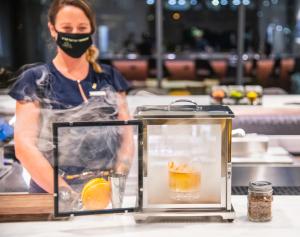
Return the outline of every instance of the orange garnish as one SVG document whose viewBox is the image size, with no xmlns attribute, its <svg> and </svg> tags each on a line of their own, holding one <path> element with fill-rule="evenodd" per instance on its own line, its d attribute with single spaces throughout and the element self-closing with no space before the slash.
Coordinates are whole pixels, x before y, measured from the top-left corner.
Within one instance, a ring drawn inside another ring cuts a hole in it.
<svg viewBox="0 0 300 237">
<path fill-rule="evenodd" d="M 81 197 L 84 208 L 88 210 L 94 210 L 105 209 L 108 205 L 111 199 L 111 193 L 110 182 L 102 178 L 95 178 L 86 183 L 81 193 Z"/>
</svg>

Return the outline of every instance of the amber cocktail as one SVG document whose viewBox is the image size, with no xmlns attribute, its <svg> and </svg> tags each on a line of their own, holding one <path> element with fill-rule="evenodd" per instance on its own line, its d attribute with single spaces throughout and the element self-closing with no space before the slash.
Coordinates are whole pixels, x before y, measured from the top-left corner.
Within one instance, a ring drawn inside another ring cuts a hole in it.
<svg viewBox="0 0 300 237">
<path fill-rule="evenodd" d="M 168 163 L 169 173 L 169 188 L 171 192 L 171 198 L 173 198 L 178 199 L 178 200 L 187 198 L 188 199 L 193 196 L 195 196 L 192 198 L 196 198 L 198 193 L 200 189 L 201 180 L 201 176 L 200 171 L 189 165 L 184 163 L 178 164 L 177 164 L 172 161 Z"/>
</svg>

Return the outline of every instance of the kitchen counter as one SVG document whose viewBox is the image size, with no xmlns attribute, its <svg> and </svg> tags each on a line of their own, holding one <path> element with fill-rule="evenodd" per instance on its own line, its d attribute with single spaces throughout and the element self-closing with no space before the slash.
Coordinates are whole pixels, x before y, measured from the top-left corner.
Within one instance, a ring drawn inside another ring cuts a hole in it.
<svg viewBox="0 0 300 237">
<path fill-rule="evenodd" d="M 141 91 L 138 95 L 134 96 L 127 96 L 129 107 L 130 112 L 133 113 L 136 107 L 142 105 L 149 105 L 168 104 L 177 99 L 189 99 L 194 101 L 202 105 L 208 105 L 210 102 L 210 97 L 206 95 L 192 96 L 158 96 L 145 92 L 145 93 Z M 257 107 L 267 109 L 270 111 L 273 109 L 284 109 L 282 108 L 294 110 L 295 109 L 299 109 L 300 99 L 300 95 L 265 95 L 263 97 L 262 106 Z M 12 98 L 7 95 L 0 95 L 0 113 L 7 114 L 14 114 L 15 106 L 15 102 Z M 244 113 L 243 111 L 253 108 L 258 108 L 255 106 L 234 106 L 238 112 Z M 279 112 L 275 110 L 275 112 Z"/>
<path fill-rule="evenodd" d="M 29 236 L 90 236 L 169 236 L 201 236 L 205 235 L 218 236 L 265 236 L 269 235 L 282 236 L 298 236 L 300 232 L 300 219 L 299 215 L 300 211 L 300 196 L 274 196 L 273 215 L 274 217 L 272 222 L 264 223 L 252 223 L 247 220 L 247 196 L 233 196 L 232 201 L 237 215 L 236 219 L 233 223 L 205 222 L 198 223 L 184 222 L 177 223 L 171 222 L 158 223 L 136 224 L 132 215 L 100 215 L 75 217 L 67 221 L 44 222 L 4 223 L 0 223 L 0 236 L 20 236 L 24 237 Z M 182 97 L 133 97 L 128 97 L 130 111 L 133 112 L 137 105 L 150 104 L 167 104 L 174 100 Z M 283 108 L 285 102 L 300 102 L 300 96 L 268 97 L 266 95 L 263 108 L 272 108 L 276 103 L 276 108 Z M 0 97 L 0 109 L 6 110 L 12 115 L 14 111 L 14 101 L 4 100 Z M 195 96 L 187 98 L 197 101 L 200 104 L 208 104 L 208 96 Z M 287 105 L 288 108 L 299 111 L 299 105 Z"/>
<path fill-rule="evenodd" d="M 293 159 L 293 164 L 255 164 L 233 164 L 236 166 L 242 166 L 238 168 L 234 167 L 233 186 L 247 186 L 249 181 L 249 177 L 253 178 L 254 177 L 262 178 L 267 177 L 268 181 L 270 178 L 269 174 L 276 178 L 271 180 L 275 186 L 289 186 L 294 185 L 299 186 L 300 178 L 299 180 L 300 160 L 299 158 L 297 159 Z M 263 106 L 231 106 L 231 107 L 238 117 L 240 115 L 247 117 L 252 117 L 245 114 L 246 113 L 253 115 L 256 114 L 268 113 L 275 114 L 291 115 L 292 118 L 295 113 L 299 118 L 300 116 L 299 105 L 290 103 L 300 103 L 300 95 L 287 95 L 271 96 L 267 95 L 263 97 Z M 168 104 L 177 99 L 186 98 L 195 101 L 199 104 L 209 104 L 209 96 L 189 96 L 185 97 L 165 96 L 156 96 L 145 94 L 145 96 L 128 96 L 127 98 L 130 111 L 132 115 L 137 106 L 149 104 L 155 105 L 162 104 Z M 270 146 L 284 147 L 287 151 L 294 152 L 297 156 L 299 153 L 300 133 L 297 135 L 269 135 L 270 141 Z M 0 180 L 0 192 L 6 192 L 17 191 L 22 192 L 27 191 L 27 184 L 29 183 L 22 180 L 18 181 L 13 176 L 15 172 L 11 171 L 12 175 L 7 175 L 4 179 Z M 15 101 L 6 95 L 0 95 L 0 117 L 2 112 L 5 114 L 12 116 L 14 112 Z M 7 180 L 14 180 L 15 185 L 13 188 L 4 184 L 11 183 L 12 182 Z M 291 128 L 296 126 L 299 131 L 300 126 L 292 121 Z M 294 166 L 294 172 L 290 172 L 289 166 Z M 285 183 L 281 180 L 287 180 L 288 184 Z M 272 131 L 275 125 L 271 124 Z M 21 176 L 18 168 L 18 177 Z M 281 128 L 281 119 L 279 125 Z M 278 174 L 282 174 L 284 176 L 279 176 Z M 281 177 L 286 177 L 285 179 L 281 179 Z M 296 176 L 290 175 L 295 174 Z"/>
<path fill-rule="evenodd" d="M 150 223 L 136 224 L 132 215 L 128 214 L 115 215 L 115 214 L 102 216 L 100 215 L 75 217 L 67 221 L 8 223 L 1 223 L 0 228 L 1 232 L 0 236 L 18 237 L 53 236 L 57 237 L 64 236 L 121 236 L 123 237 L 128 236 L 132 237 L 137 236 L 173 236 L 220 236 L 224 237 L 228 236 L 232 237 L 239 236 L 289 236 L 287 237 L 299 236 L 300 230 L 300 220 L 299 216 L 300 210 L 300 196 L 274 196 L 273 209 L 273 221 L 264 223 L 255 223 L 247 221 L 247 196 L 232 196 L 233 205 L 236 211 L 236 218 L 233 223 L 221 222 L 176 222 Z"/>
</svg>

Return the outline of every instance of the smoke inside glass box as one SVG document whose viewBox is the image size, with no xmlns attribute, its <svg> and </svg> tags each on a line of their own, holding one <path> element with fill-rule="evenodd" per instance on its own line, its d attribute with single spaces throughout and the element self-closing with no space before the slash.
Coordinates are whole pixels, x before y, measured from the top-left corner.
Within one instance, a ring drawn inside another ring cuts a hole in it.
<svg viewBox="0 0 300 237">
<path fill-rule="evenodd" d="M 61 100 L 53 89 L 53 83 L 56 83 L 47 66 L 43 65 L 28 65 L 25 69 L 31 68 L 37 79 L 32 81 L 33 85 L 26 84 L 23 89 L 17 91 L 17 96 L 29 101 L 35 100 L 40 103 L 40 130 L 37 141 L 37 146 L 47 160 L 53 165 L 56 158 L 58 163 L 54 167 L 57 171 L 56 177 L 60 182 L 64 179 L 71 188 L 65 188 L 60 185 L 56 192 L 59 199 L 57 207 L 58 211 L 66 213 L 77 212 L 83 210 L 107 209 L 112 207 L 111 201 L 112 189 L 108 177 L 114 178 L 120 181 L 122 177 L 117 179 L 110 174 L 117 159 L 117 154 L 122 143 L 122 139 L 124 132 L 120 126 L 107 126 L 91 130 L 87 127 L 83 128 L 60 127 L 57 131 L 58 136 L 54 138 L 52 124 L 63 123 L 70 124 L 83 121 L 88 122 L 102 121 L 104 122 L 117 120 L 119 106 L 127 102 L 120 99 L 114 89 L 109 85 L 102 87 L 98 94 L 89 96 L 87 103 L 81 103 L 77 106 L 72 105 L 65 101 Z M 124 179 L 123 183 L 130 184 L 130 188 L 126 188 L 124 196 L 133 198 L 125 198 L 127 201 L 117 205 L 118 208 L 128 207 L 135 208 L 137 196 L 135 192 L 137 191 L 137 180 L 130 175 L 136 175 L 137 163 L 137 124 L 127 126 L 127 130 L 132 130 L 132 139 L 135 143 L 133 147 L 133 155 L 126 158 L 130 159 L 129 166 L 129 172 Z M 20 73 L 16 82 L 15 87 L 19 87 L 25 83 L 26 71 Z M 100 191 L 103 195 L 96 200 L 95 197 Z M 55 158 L 53 156 L 55 148 L 58 152 Z M 53 139 L 58 139 L 57 144 L 53 144 Z"/>
<path fill-rule="evenodd" d="M 59 212 L 79 212 L 101 210 L 110 210 L 114 208 L 137 208 L 139 203 L 138 162 L 138 127 L 130 125 L 125 126 L 108 125 L 104 123 L 99 126 L 73 126 L 59 127 L 57 136 L 58 150 L 58 164 L 59 176 L 64 178 L 76 193 L 69 199 L 64 196 L 64 187 L 59 187 Z M 219 205 L 221 201 L 221 188 L 222 184 L 221 173 L 221 124 L 203 124 L 189 125 L 177 124 L 175 125 L 149 125 L 148 130 L 148 153 L 147 176 L 144 180 L 145 190 L 144 196 L 147 200 L 147 207 L 153 207 L 163 205 L 189 204 L 195 206 L 203 204 L 212 204 Z M 129 127 L 133 131 L 134 151 L 134 156 L 131 162 L 128 177 L 125 178 L 124 183 L 121 206 L 117 207 L 112 204 L 112 185 L 111 181 L 112 171 L 117 158 L 119 146 L 115 144 L 120 144 L 122 133 Z M 68 175 L 64 174 L 64 167 L 68 167 Z M 106 137 L 109 130 L 111 138 Z"/>
<path fill-rule="evenodd" d="M 234 219 L 234 211 L 231 204 L 231 194 L 230 190 L 231 180 L 231 158 L 230 154 L 231 138 L 231 123 L 234 115 L 228 106 L 214 105 L 199 105 L 194 101 L 183 99 L 178 99 L 167 105 L 151 105 L 137 106 L 133 116 L 143 122 L 143 139 L 144 143 L 143 148 L 143 209 L 145 212 L 137 216 L 138 219 L 156 215 L 167 216 L 173 215 L 178 217 L 183 215 L 184 210 L 189 215 L 191 210 L 198 211 L 195 215 L 204 216 L 211 215 L 212 211 L 216 216 L 221 216 L 225 219 Z M 157 213 L 152 215 L 151 210 Z"/>
<path fill-rule="evenodd" d="M 58 177 L 63 178 L 71 188 L 71 192 L 62 185 L 59 180 L 56 180 L 58 196 L 58 213 L 73 213 L 104 210 L 121 209 L 135 209 L 138 204 L 138 134 L 139 130 L 136 124 L 126 124 L 122 121 L 103 121 L 101 122 L 82 122 L 71 124 L 65 123 L 57 124 L 57 142 L 56 167 Z M 132 157 L 123 157 L 119 152 L 124 141 L 124 134 L 130 132 L 130 137 L 126 137 L 132 141 Z M 119 162 L 119 159 L 128 166 L 128 170 L 122 174 L 116 174 L 115 169 Z"/>
<path fill-rule="evenodd" d="M 148 160 L 148 178 L 147 182 L 148 186 L 148 205 L 154 207 L 160 204 L 203 204 L 207 203 L 212 204 L 216 204 L 220 203 L 221 195 L 221 124 L 198 124 L 190 125 L 177 123 L 172 125 L 148 125 L 148 152 L 147 156 Z"/>
</svg>

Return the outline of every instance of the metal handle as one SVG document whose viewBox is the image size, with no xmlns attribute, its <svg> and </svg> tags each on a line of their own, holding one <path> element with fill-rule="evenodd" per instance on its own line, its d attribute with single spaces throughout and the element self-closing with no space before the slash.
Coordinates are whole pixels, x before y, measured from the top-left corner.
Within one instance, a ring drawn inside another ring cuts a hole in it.
<svg viewBox="0 0 300 237">
<path fill-rule="evenodd" d="M 246 135 L 246 131 L 245 133 L 244 129 L 239 128 L 237 129 L 233 129 L 232 132 L 232 137 L 245 137 Z"/>
<path fill-rule="evenodd" d="M 196 110 L 197 110 L 198 104 L 195 102 L 191 100 L 185 99 L 178 99 L 180 100 L 176 100 L 170 103 L 168 107 L 168 110 L 171 111 L 171 106 L 177 103 L 184 102 L 191 103 L 195 105 Z"/>
</svg>

